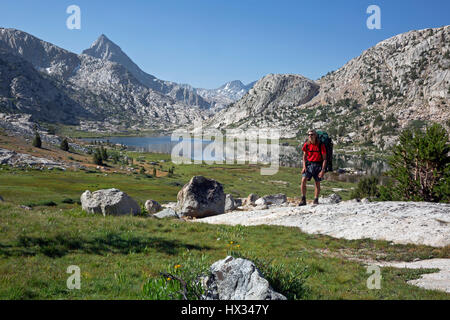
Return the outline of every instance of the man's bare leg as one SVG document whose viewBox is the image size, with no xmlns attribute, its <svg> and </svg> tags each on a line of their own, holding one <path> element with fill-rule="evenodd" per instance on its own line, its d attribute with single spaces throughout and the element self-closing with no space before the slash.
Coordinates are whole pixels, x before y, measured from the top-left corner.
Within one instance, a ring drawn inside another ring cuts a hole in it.
<svg viewBox="0 0 450 320">
<path fill-rule="evenodd" d="M 315 185 L 315 202 L 319 197 L 321 188 L 320 187 L 320 180 L 318 183 L 316 180 Z"/>
<path fill-rule="evenodd" d="M 307 178 L 302 177 L 304 178 L 302 178 L 301 188 L 302 196 L 305 197 L 306 197 L 307 187 Z"/>
<path fill-rule="evenodd" d="M 306 201 L 307 183 L 307 178 L 303 177 L 302 179 L 301 188 L 302 195 L 302 199 L 299 205 L 302 206 L 306 205 Z"/>
</svg>

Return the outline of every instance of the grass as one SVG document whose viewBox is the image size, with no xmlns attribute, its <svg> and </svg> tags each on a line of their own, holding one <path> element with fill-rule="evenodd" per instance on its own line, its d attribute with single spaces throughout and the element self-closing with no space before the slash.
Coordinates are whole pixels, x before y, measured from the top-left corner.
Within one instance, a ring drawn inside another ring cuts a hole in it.
<svg viewBox="0 0 450 320">
<path fill-rule="evenodd" d="M 369 290 L 366 286 L 367 276 L 365 265 L 338 256 L 324 255 L 323 250 L 338 253 L 340 249 L 371 252 L 383 252 L 391 258 L 449 257 L 448 249 L 395 245 L 379 241 L 363 240 L 352 241 L 335 239 L 325 236 L 304 234 L 295 228 L 268 226 L 249 227 L 212 225 L 169 220 L 158 220 L 139 217 L 107 217 L 85 214 L 78 206 L 60 211 L 53 208 L 25 211 L 10 203 L 0 203 L 0 299 L 149 299 L 144 290 L 145 284 L 160 278 L 159 272 L 178 264 L 183 268 L 186 254 L 201 261 L 206 266 L 230 254 L 251 258 L 256 262 L 264 262 L 261 269 L 273 286 L 290 297 L 305 299 L 449 299 L 449 294 L 426 290 L 405 284 L 407 280 L 417 278 L 428 270 L 407 270 L 388 268 L 382 270 L 382 290 Z M 81 290 L 68 290 L 66 286 L 67 268 L 72 265 L 80 266 L 81 272 Z M 302 282 L 295 281 L 301 276 Z M 296 277 L 294 271 L 300 272 Z"/>
<path fill-rule="evenodd" d="M 449 294 L 417 288 L 406 284 L 407 280 L 416 278 L 431 270 L 402 270 L 389 268 L 383 269 L 382 290 L 369 290 L 366 286 L 367 277 L 366 268 L 362 263 L 349 259 L 367 259 L 411 261 L 415 259 L 450 258 L 450 247 L 438 248 L 410 245 L 395 245 L 385 241 L 336 239 L 325 236 L 303 234 L 299 229 L 273 226 L 248 227 L 211 225 L 178 221 L 149 219 L 144 217 L 107 217 L 87 214 L 80 209 L 79 200 L 81 193 L 88 189 L 92 191 L 108 188 L 118 188 L 142 203 L 151 198 L 161 203 L 176 201 L 177 192 L 196 174 L 215 179 L 223 184 L 225 192 L 241 198 L 253 192 L 260 195 L 282 193 L 290 197 L 299 196 L 300 168 L 281 168 L 275 176 L 260 176 L 260 166 L 244 165 L 172 165 L 170 155 L 127 152 L 137 166 L 144 166 L 149 173 L 154 166 L 158 171 L 158 178 L 136 173 L 113 172 L 119 167 L 109 163 L 108 173 L 91 167 L 87 170 L 71 171 L 19 169 L 0 166 L 0 194 L 5 200 L 0 206 L 0 299 L 140 299 L 167 298 L 164 292 L 155 292 L 154 288 L 161 285 L 160 272 L 179 264 L 186 269 L 187 261 L 198 261 L 198 270 L 207 268 L 212 263 L 229 255 L 247 257 L 256 263 L 274 288 L 292 299 L 449 299 Z M 343 182 L 323 181 L 322 194 L 332 193 L 333 188 L 344 189 L 338 193 L 346 200 L 355 184 Z M 67 290 L 67 268 L 74 264 L 81 268 L 81 290 Z M 171 178 L 164 174 L 172 167 L 176 169 Z M 313 187 L 308 187 L 308 198 L 312 199 Z M 26 205 L 34 209 L 25 211 L 19 205 Z"/>
<path fill-rule="evenodd" d="M 4 199 L 17 204 L 36 206 L 45 206 L 47 202 L 52 201 L 63 208 L 69 198 L 78 202 L 81 193 L 88 189 L 92 191 L 108 188 L 118 188 L 142 203 L 149 199 L 164 203 L 176 200 L 177 192 L 195 175 L 202 175 L 206 177 L 215 179 L 223 184 L 225 192 L 237 197 L 247 197 L 251 192 L 260 195 L 283 193 L 290 197 L 299 196 L 300 168 L 281 168 L 275 176 L 260 176 L 260 167 L 244 165 L 240 166 L 222 165 L 174 165 L 170 163 L 161 163 L 161 169 L 158 165 L 158 170 L 168 170 L 170 166 L 175 166 L 175 174 L 171 177 L 148 178 L 147 176 L 138 174 L 107 173 L 94 170 L 86 171 L 30 170 L 14 169 L 3 166 L 0 172 L 0 193 Z M 324 181 L 322 185 L 322 195 L 333 193 L 332 188 L 340 188 L 346 190 L 339 192 L 343 199 L 349 199 L 350 190 L 355 184 L 342 182 Z M 146 155 L 145 162 L 153 161 L 164 157 L 161 155 Z M 313 199 L 313 188 L 311 183 L 308 189 L 308 199 Z"/>
</svg>

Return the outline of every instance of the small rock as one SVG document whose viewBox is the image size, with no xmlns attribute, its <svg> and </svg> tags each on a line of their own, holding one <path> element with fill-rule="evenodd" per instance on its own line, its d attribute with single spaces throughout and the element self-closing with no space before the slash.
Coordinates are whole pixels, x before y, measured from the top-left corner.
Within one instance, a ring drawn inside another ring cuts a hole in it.
<svg viewBox="0 0 450 320">
<path fill-rule="evenodd" d="M 260 198 L 259 197 L 259 196 L 255 194 L 251 193 L 253 194 L 251 194 L 244 200 L 242 205 L 245 206 L 255 205 L 255 201 Z"/>
<path fill-rule="evenodd" d="M 319 199 L 319 203 L 322 204 L 336 204 L 341 202 L 342 200 L 341 196 L 335 193 L 334 193 L 326 197 L 322 197 Z"/>
<path fill-rule="evenodd" d="M 266 202 L 265 198 L 260 198 L 256 200 L 255 203 L 256 206 L 262 206 L 267 204 L 267 200 Z"/>
<path fill-rule="evenodd" d="M 27 211 L 32 210 L 32 208 L 24 205 L 23 205 L 18 206 L 22 209 L 27 210 Z"/>
<path fill-rule="evenodd" d="M 232 195 L 230 194 L 226 194 L 225 203 L 225 209 L 224 207 L 225 212 L 234 210 L 237 207 L 234 199 Z"/>
<path fill-rule="evenodd" d="M 148 212 L 152 214 L 156 213 L 161 210 L 162 210 L 162 207 L 157 201 L 153 200 L 147 200 L 145 203 L 145 207 Z"/>
<path fill-rule="evenodd" d="M 153 217 L 160 219 L 169 218 L 175 218 L 179 219 L 179 217 L 175 210 L 174 210 L 170 208 L 167 208 L 153 215 Z"/>
<path fill-rule="evenodd" d="M 286 297 L 281 294 L 274 291 L 271 287 L 269 283 L 262 275 L 253 262 L 245 259 L 228 256 L 224 259 L 216 262 L 210 267 L 210 274 L 203 282 L 206 288 L 205 300 L 286 300 Z"/>
<path fill-rule="evenodd" d="M 261 197 L 265 200 L 265 204 L 272 205 L 279 205 L 283 204 L 287 202 L 287 198 L 285 194 L 283 194 L 279 193 L 281 194 L 271 195 L 266 195 L 263 197 Z M 256 202 L 255 203 L 256 205 Z"/>
</svg>

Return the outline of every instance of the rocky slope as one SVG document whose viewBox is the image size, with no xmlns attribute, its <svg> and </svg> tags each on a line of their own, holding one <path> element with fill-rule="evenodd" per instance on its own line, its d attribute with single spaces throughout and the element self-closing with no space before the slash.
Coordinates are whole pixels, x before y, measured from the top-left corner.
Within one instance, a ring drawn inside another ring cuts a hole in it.
<svg viewBox="0 0 450 320">
<path fill-rule="evenodd" d="M 52 119 L 59 122 L 72 123 L 77 117 L 94 117 L 82 107 L 64 91 L 59 89 L 57 83 L 49 77 L 37 71 L 32 64 L 20 57 L 10 54 L 3 49 L 0 49 L 0 111 L 16 113 L 26 113 L 31 115 L 38 120 Z"/>
<path fill-rule="evenodd" d="M 340 69 L 325 76 L 316 82 L 294 75 L 269 75 L 260 80 L 247 95 L 215 116 L 210 123 L 216 127 L 247 127 L 251 126 L 281 128 L 284 137 L 303 136 L 310 127 L 326 129 L 330 133 L 340 142 L 347 143 L 375 144 L 379 147 L 386 147 L 392 143 L 399 129 L 409 126 L 419 127 L 430 121 L 436 121 L 450 127 L 450 25 L 440 28 L 412 31 L 388 39 L 367 50 L 360 56 L 352 60 Z"/>
<path fill-rule="evenodd" d="M 26 33 L 15 29 L 0 29 L 0 48 L 7 54 L 16 56 L 28 62 L 34 69 L 23 70 L 23 77 L 28 77 L 34 70 L 54 82 L 61 95 L 66 95 L 83 109 L 73 120 L 69 115 L 71 121 L 83 119 L 87 121 L 97 120 L 103 123 L 109 123 L 118 127 L 131 128 L 168 128 L 190 123 L 196 119 L 203 119 L 205 116 L 199 108 L 189 106 L 170 97 L 145 86 L 137 79 L 123 66 L 115 62 L 95 58 L 84 54 L 78 55 L 41 40 Z M 58 106 L 51 107 L 50 111 L 56 113 L 64 112 L 65 108 L 71 108 L 63 102 L 62 107 Z M 52 116 L 40 118 L 53 123 L 59 121 Z M 2 100 L 12 97 L 5 95 Z M 7 105 L 8 109 L 13 112 L 10 105 Z M 2 72 L 2 79 L 6 76 Z M 46 94 L 45 90 L 40 94 Z M 6 75 L 8 80 L 11 76 Z"/>
<path fill-rule="evenodd" d="M 218 128 L 233 127 L 239 127 L 244 128 L 253 127 L 257 127 L 261 128 L 270 127 L 280 128 L 281 124 L 292 117 L 291 109 L 310 101 L 319 92 L 319 86 L 313 81 L 299 75 L 291 75 L 269 74 L 257 82 L 251 90 L 241 99 L 215 115 L 209 123 Z M 275 122 L 279 118 L 282 122 Z"/>
</svg>

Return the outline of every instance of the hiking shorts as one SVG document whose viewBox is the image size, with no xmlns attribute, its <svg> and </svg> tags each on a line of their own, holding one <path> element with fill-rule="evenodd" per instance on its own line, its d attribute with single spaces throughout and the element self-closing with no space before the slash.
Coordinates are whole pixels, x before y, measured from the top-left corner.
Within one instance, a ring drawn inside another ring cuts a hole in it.
<svg viewBox="0 0 450 320">
<path fill-rule="evenodd" d="M 324 179 L 319 178 L 319 174 L 322 170 L 322 163 L 317 163 L 311 162 L 306 165 L 306 171 L 302 176 L 308 179 L 306 180 L 309 181 L 312 179 L 310 178 L 314 178 L 315 181 L 318 182 L 322 181 Z"/>
</svg>

